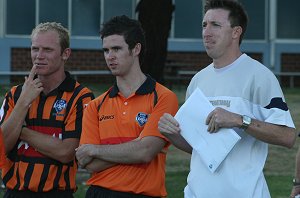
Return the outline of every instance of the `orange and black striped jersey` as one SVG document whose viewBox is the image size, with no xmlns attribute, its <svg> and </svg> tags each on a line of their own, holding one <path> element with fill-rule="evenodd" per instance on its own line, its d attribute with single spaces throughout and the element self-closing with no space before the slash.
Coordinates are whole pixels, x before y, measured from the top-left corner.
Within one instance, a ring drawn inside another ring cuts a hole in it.
<svg viewBox="0 0 300 198">
<path fill-rule="evenodd" d="M 0 127 L 0 169 L 4 166 L 5 160 L 5 149 L 3 140 L 2 131 Z M 1 116 L 0 118 L 1 120 Z"/>
<path fill-rule="evenodd" d="M 83 109 L 94 97 L 93 93 L 87 88 L 81 85 L 69 76 L 71 75 L 66 71 L 66 78 L 57 88 L 46 95 L 42 93 L 32 102 L 25 119 L 26 127 L 41 133 L 50 135 L 56 138 L 64 139 L 71 138 L 80 138 L 81 134 L 82 126 Z M 56 160 L 50 158 L 38 152 L 26 142 L 19 140 L 11 151 L 7 155 L 7 160 L 2 170 L 2 180 L 8 189 L 19 190 L 28 190 L 36 192 L 46 192 L 54 189 L 61 190 L 76 190 L 75 177 L 77 169 L 77 164 L 74 156 L 74 160 L 64 164 Z M 3 116 L 0 123 L 1 124 L 9 117 L 17 102 L 22 90 L 22 85 L 14 86 L 6 95 L 1 110 Z"/>
</svg>

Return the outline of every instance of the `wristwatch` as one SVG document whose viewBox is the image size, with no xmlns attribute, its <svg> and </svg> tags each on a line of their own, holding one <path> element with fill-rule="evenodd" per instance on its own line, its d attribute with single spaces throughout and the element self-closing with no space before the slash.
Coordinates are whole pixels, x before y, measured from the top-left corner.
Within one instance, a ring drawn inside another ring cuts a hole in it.
<svg viewBox="0 0 300 198">
<path fill-rule="evenodd" d="M 300 183 L 299 179 L 293 178 L 292 183 L 293 181 L 293 186 L 299 186 L 300 184 Z"/>
<path fill-rule="evenodd" d="M 242 126 L 240 128 L 244 130 L 246 130 L 249 126 L 250 125 L 252 120 L 249 116 L 243 115 L 242 118 Z"/>
</svg>

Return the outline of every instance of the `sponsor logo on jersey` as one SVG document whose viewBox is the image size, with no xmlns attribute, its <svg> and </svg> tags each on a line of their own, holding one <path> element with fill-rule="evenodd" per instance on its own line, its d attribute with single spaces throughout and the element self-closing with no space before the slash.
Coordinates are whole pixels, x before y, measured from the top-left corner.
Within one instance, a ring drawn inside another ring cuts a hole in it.
<svg viewBox="0 0 300 198">
<path fill-rule="evenodd" d="M 67 104 L 66 100 L 60 99 L 56 101 L 53 107 L 54 108 L 56 112 L 56 116 L 64 116 L 64 114 L 60 113 L 62 110 L 66 109 L 67 105 Z"/>
<path fill-rule="evenodd" d="M 230 107 L 230 105 L 231 101 L 229 100 L 212 100 L 210 101 L 213 106 L 223 106 Z"/>
<path fill-rule="evenodd" d="M 101 115 L 99 119 L 99 121 L 111 120 L 114 119 L 114 115 Z"/>
<path fill-rule="evenodd" d="M 140 112 L 139 112 L 136 117 L 136 120 L 140 126 L 144 126 L 147 121 L 148 121 L 148 116 L 149 118 L 148 114 Z"/>
</svg>

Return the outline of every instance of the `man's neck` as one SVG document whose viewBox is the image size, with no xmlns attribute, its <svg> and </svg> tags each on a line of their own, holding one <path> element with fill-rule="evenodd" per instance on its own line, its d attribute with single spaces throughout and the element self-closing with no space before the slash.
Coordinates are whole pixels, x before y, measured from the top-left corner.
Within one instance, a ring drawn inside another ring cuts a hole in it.
<svg viewBox="0 0 300 198">
<path fill-rule="evenodd" d="M 147 77 L 142 73 L 140 73 L 140 74 L 132 78 L 123 78 L 117 77 L 117 84 L 120 92 L 127 98 L 134 93 L 135 93 L 138 88 L 145 82 Z"/>
<path fill-rule="evenodd" d="M 46 96 L 48 94 L 53 90 L 55 89 L 65 80 L 66 76 L 64 72 L 63 74 L 57 75 L 56 73 L 55 77 L 49 76 L 39 76 L 39 78 L 40 78 L 43 85 L 43 92 Z"/>
<path fill-rule="evenodd" d="M 218 69 L 222 69 L 220 68 L 226 67 L 226 66 L 231 64 L 236 60 L 242 55 L 241 51 L 239 51 L 235 53 L 230 56 L 226 56 L 225 58 L 225 56 L 222 58 L 217 59 L 213 59 L 213 63 L 215 68 Z"/>
</svg>

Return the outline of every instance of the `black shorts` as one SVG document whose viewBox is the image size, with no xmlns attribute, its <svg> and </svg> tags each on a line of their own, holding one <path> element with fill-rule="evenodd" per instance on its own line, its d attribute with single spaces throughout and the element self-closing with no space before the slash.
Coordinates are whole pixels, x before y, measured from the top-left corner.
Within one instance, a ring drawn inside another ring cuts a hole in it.
<svg viewBox="0 0 300 198">
<path fill-rule="evenodd" d="M 70 191 L 54 190 L 47 192 L 35 192 L 27 190 L 23 191 L 13 190 L 7 189 L 4 195 L 4 198 L 73 198 L 73 191 L 69 190 Z"/>
<path fill-rule="evenodd" d="M 126 192 L 115 191 L 104 188 L 103 187 L 95 186 L 91 185 L 93 186 L 90 186 L 86 193 L 86 198 L 155 198 L 155 197 L 139 194 L 134 194 Z"/>
</svg>

